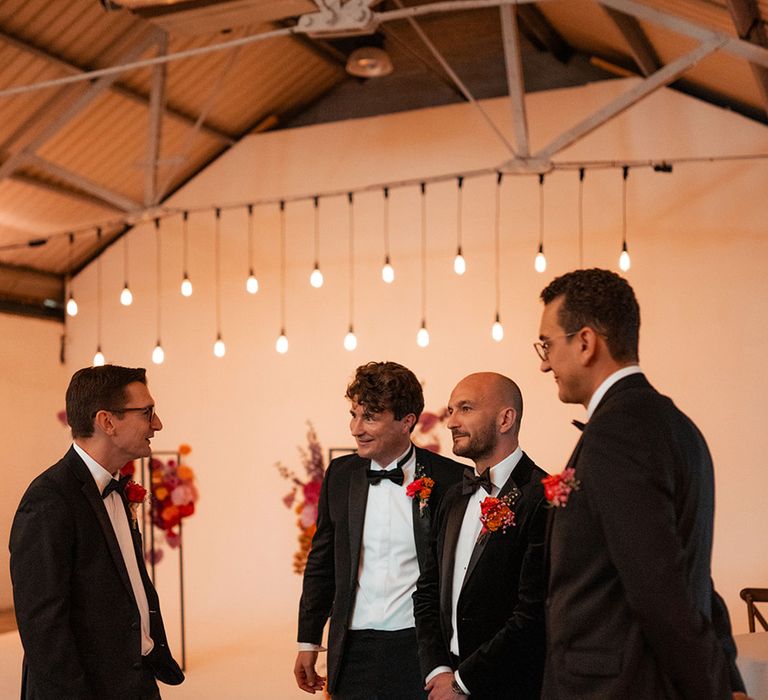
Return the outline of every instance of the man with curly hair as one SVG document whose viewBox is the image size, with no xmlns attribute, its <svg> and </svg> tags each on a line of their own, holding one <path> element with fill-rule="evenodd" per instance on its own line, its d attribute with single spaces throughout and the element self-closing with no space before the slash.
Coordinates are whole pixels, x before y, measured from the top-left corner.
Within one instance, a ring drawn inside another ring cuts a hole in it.
<svg viewBox="0 0 768 700">
<path fill-rule="evenodd" d="M 540 293 L 544 306 L 536 348 L 543 372 L 552 372 L 561 401 L 585 406 L 589 422 L 576 424 L 583 432 L 567 466 L 567 487 L 553 503 L 550 527 L 547 620 L 548 653 L 544 680 L 543 699 L 604 699 L 725 698 L 745 689 L 735 665 L 735 652 L 725 605 L 714 590 L 710 576 L 714 504 L 713 465 L 705 440 L 691 420 L 652 387 L 640 369 L 638 350 L 640 310 L 632 288 L 623 277 L 603 269 L 573 271 L 555 279 Z"/>
<path fill-rule="evenodd" d="M 411 435 L 424 407 L 422 387 L 412 371 L 395 362 L 371 362 L 358 368 L 345 393 L 350 403 L 350 431 L 357 444 L 357 453 L 332 460 L 325 475 L 318 506 L 317 529 L 304 573 L 298 628 L 299 651 L 294 668 L 297 685 L 308 693 L 322 690 L 325 679 L 317 674 L 315 667 L 325 625 L 330 615 L 328 642 L 328 692 L 337 700 L 414 700 L 426 698 L 418 657 L 412 597 L 429 545 L 431 520 L 447 487 L 462 479 L 463 465 L 413 445 Z M 409 487 L 422 478 L 421 488 Z"/>
</svg>

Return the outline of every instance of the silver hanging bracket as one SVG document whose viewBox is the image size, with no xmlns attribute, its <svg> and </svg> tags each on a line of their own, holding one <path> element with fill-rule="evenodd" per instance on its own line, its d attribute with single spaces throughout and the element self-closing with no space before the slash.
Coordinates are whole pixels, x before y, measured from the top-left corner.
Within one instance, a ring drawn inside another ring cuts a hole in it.
<svg viewBox="0 0 768 700">
<path fill-rule="evenodd" d="M 325 38 L 329 38 L 371 34 L 378 28 L 378 21 L 370 6 L 376 0 L 348 0 L 342 4 L 341 0 L 314 0 L 318 8 L 318 12 L 302 15 L 294 29 L 298 32 Z"/>
</svg>

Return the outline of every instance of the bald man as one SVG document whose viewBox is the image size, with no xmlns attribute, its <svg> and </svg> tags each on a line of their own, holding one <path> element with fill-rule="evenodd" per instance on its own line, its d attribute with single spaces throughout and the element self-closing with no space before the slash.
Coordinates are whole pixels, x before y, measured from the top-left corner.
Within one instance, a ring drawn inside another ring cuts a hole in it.
<svg viewBox="0 0 768 700">
<path fill-rule="evenodd" d="M 430 557 L 418 580 L 414 606 L 421 668 L 431 700 L 449 700 L 469 696 L 474 700 L 535 700 L 540 696 L 545 654 L 544 617 L 544 542 L 546 515 L 542 478 L 547 476 L 520 448 L 518 438 L 523 410 L 521 391 L 511 379 L 497 373 L 476 373 L 464 378 L 454 389 L 449 400 L 447 425 L 452 433 L 454 454 L 471 459 L 476 467 L 466 469 L 463 482 L 447 491 L 437 514 Z M 487 512 L 485 523 L 480 517 Z"/>
</svg>

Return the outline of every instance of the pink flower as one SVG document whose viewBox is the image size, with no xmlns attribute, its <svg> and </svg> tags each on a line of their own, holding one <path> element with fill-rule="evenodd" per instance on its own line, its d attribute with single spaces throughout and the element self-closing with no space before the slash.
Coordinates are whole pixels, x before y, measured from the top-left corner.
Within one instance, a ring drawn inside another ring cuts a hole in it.
<svg viewBox="0 0 768 700">
<path fill-rule="evenodd" d="M 565 468 L 561 474 L 548 476 L 541 480 L 544 487 L 546 499 L 551 507 L 565 507 L 572 491 L 578 491 L 580 488 L 580 482 L 575 477 L 575 468 Z"/>
<path fill-rule="evenodd" d="M 178 548 L 180 541 L 180 537 L 179 533 L 173 530 L 166 531 L 166 541 L 171 548 Z"/>
<path fill-rule="evenodd" d="M 316 523 L 317 516 L 317 508 L 316 504 L 309 503 L 305 503 L 301 511 L 300 520 L 301 527 L 306 529 Z"/>
<path fill-rule="evenodd" d="M 306 502 L 316 504 L 319 500 L 322 483 L 322 479 L 314 479 L 303 485 L 303 495 Z"/>
</svg>

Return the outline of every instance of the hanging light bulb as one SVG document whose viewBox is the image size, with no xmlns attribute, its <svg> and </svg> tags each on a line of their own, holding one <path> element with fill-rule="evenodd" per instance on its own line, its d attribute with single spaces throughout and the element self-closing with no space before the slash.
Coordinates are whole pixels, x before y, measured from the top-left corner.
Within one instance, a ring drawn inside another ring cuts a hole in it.
<svg viewBox="0 0 768 700">
<path fill-rule="evenodd" d="M 354 351 L 357 347 L 357 339 L 351 324 L 349 327 L 348 333 L 345 335 L 343 343 L 345 349 L 349 351 Z"/>
<path fill-rule="evenodd" d="M 96 367 L 104 366 L 105 362 L 105 358 L 99 345 L 95 354 L 93 358 L 93 366 Z"/>
<path fill-rule="evenodd" d="M 220 334 L 219 334 L 214 344 L 213 349 L 214 354 L 217 358 L 221 358 L 225 356 L 226 352 L 226 347 L 224 342 Z"/>
<path fill-rule="evenodd" d="M 133 295 L 129 287 L 127 281 L 120 294 L 120 304 L 127 307 L 131 305 L 133 301 Z"/>
<path fill-rule="evenodd" d="M 78 305 L 70 291 L 69 297 L 66 306 L 66 311 L 69 316 L 73 317 L 78 314 Z"/>
<path fill-rule="evenodd" d="M 183 262 L 184 268 L 183 275 L 183 279 L 180 286 L 180 291 L 183 297 L 190 297 L 193 292 L 193 286 L 188 274 L 188 254 L 188 211 L 183 211 L 183 226 L 182 230 L 183 246 Z"/>
<path fill-rule="evenodd" d="M 248 215 L 248 249 L 249 271 L 249 275 L 246 281 L 246 292 L 252 295 L 256 294 L 259 290 L 259 283 L 254 271 L 253 260 L 253 232 L 254 228 L 253 211 L 253 205 L 249 204 L 247 209 Z"/>
<path fill-rule="evenodd" d="M 324 278 L 322 272 L 320 271 L 318 263 L 316 262 L 313 270 L 310 276 L 310 283 L 312 287 L 317 288 L 321 288 L 324 282 Z"/>
<path fill-rule="evenodd" d="M 631 262 L 627 246 L 627 179 L 629 171 L 629 166 L 623 166 L 622 197 L 622 212 L 623 216 L 622 235 L 622 250 L 619 257 L 619 266 L 621 270 L 625 272 L 629 270 L 631 266 Z"/>
<path fill-rule="evenodd" d="M 544 225 L 544 173 L 539 174 L 539 227 L 540 231 L 539 240 L 538 252 L 535 258 L 534 264 L 535 272 L 542 273 L 546 270 L 547 262 L 544 253 L 543 245 Z"/>
<path fill-rule="evenodd" d="M 226 350 L 221 331 L 221 264 L 220 260 L 221 236 L 221 209 L 216 207 L 215 212 L 215 296 L 216 326 L 217 334 L 213 349 L 215 357 L 220 358 L 224 357 Z"/>
<path fill-rule="evenodd" d="M 495 292 L 495 306 L 496 310 L 494 323 L 491 330 L 491 336 L 494 341 L 499 342 L 504 338 L 504 330 L 500 320 L 500 243 L 500 217 L 502 172 L 497 172 L 496 186 L 495 191 L 494 248 L 494 270 Z"/>
<path fill-rule="evenodd" d="M 74 298 L 71 287 L 72 254 L 74 245 L 74 234 L 70 232 L 69 237 L 68 260 L 68 273 L 67 278 L 68 298 L 66 304 L 66 311 L 69 316 L 73 317 L 77 315 L 78 311 L 78 306 Z"/>
<path fill-rule="evenodd" d="M 286 335 L 284 329 L 281 329 L 281 333 L 278 338 L 275 345 L 276 351 L 281 354 L 287 353 L 289 347 L 289 343 Z"/>
<path fill-rule="evenodd" d="M 389 187 L 384 187 L 383 192 L 384 196 L 383 219 L 383 226 L 385 249 L 385 262 L 382 268 L 382 280 L 387 284 L 391 284 L 395 278 L 395 271 L 391 264 L 389 249 Z"/>
<path fill-rule="evenodd" d="M 159 339 L 152 353 L 152 361 L 154 364 L 159 365 L 163 363 L 165 358 L 165 355 Z"/>
<path fill-rule="evenodd" d="M 258 280 L 255 276 L 253 269 L 250 269 L 248 277 L 246 283 L 246 289 L 249 294 L 256 294 L 259 289 L 259 285 Z"/>
<path fill-rule="evenodd" d="M 459 176 L 457 180 L 457 246 L 456 255 L 454 259 L 453 267 L 455 274 L 462 276 L 466 271 L 466 262 L 462 253 L 462 206 L 463 176 Z"/>
<path fill-rule="evenodd" d="M 492 327 L 491 332 L 492 339 L 497 342 L 503 341 L 504 334 L 504 330 L 502 325 L 500 321 L 500 317 L 497 312 L 495 319 L 495 321 Z"/>
<path fill-rule="evenodd" d="M 544 254 L 543 248 L 543 244 L 540 244 L 537 254 L 535 258 L 534 265 L 536 272 L 541 273 L 545 271 L 547 267 L 547 263 L 546 258 Z"/>
<path fill-rule="evenodd" d="M 421 327 L 417 333 L 416 340 L 418 346 L 424 348 L 428 346 L 430 341 L 429 331 L 427 330 L 425 321 L 422 321 Z"/>
</svg>

